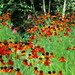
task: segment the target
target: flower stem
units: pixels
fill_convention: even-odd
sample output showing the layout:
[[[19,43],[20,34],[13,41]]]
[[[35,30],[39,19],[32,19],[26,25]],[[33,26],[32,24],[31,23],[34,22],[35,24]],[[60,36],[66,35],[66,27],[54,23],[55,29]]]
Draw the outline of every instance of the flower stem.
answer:
[[[50,13],[50,10],[51,0],[49,0],[49,6],[48,13]]]
[[[45,0],[43,0],[43,7],[44,13],[46,16],[45,11],[46,13],[45,4]]]

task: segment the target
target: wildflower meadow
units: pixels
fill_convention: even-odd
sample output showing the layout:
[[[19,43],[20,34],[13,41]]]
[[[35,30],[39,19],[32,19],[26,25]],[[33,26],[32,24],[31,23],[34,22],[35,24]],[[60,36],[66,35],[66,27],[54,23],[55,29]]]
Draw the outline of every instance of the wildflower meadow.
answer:
[[[63,0],[48,0],[48,2],[45,0],[35,0],[37,1],[31,0],[17,0],[19,1],[11,0],[1,0],[0,3],[1,3],[0,8],[0,75],[75,75],[75,67],[74,69],[75,63],[75,12],[74,8],[75,4],[74,0],[67,0],[69,1]],[[54,2],[55,4],[57,6],[54,6]]]

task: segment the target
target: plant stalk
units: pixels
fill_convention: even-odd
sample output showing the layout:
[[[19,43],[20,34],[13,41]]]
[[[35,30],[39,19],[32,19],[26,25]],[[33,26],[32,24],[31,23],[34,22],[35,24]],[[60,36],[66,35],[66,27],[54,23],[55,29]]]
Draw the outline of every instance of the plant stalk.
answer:
[[[43,0],[43,8],[45,16],[46,14],[45,11],[46,13],[45,4],[45,0]]]
[[[66,0],[64,0],[63,12],[62,17],[64,18],[65,17],[65,13],[66,5]]]
[[[50,13],[50,12],[51,0],[49,0],[49,6],[48,13]]]

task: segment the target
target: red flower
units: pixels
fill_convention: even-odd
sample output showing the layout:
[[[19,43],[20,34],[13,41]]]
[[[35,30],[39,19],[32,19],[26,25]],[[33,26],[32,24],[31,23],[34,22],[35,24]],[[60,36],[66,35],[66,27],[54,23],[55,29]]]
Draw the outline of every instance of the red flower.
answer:
[[[3,50],[2,55],[8,54],[8,51],[4,51]]]
[[[42,21],[37,22],[42,24],[44,22]]]
[[[68,47],[66,50],[72,49]]]
[[[32,54],[36,52],[34,49],[30,51]]]
[[[27,60],[26,58],[24,61],[23,59],[22,65],[28,66],[26,65],[28,65]]]
[[[44,53],[44,48],[43,47],[39,49],[39,51],[40,53]]]
[[[4,73],[8,73],[9,69],[8,70],[6,66],[5,65],[3,72]]]
[[[53,27],[56,27],[56,25],[53,25]]]
[[[71,31],[70,29],[66,28],[65,30],[66,32]]]
[[[34,35],[29,37],[31,38],[30,39],[32,40],[36,37]]]
[[[2,59],[0,63],[1,66],[5,65],[4,61]]]
[[[47,56],[45,62],[44,60],[44,65],[47,66],[49,66],[50,62],[48,57]]]
[[[59,75],[63,75],[62,72],[62,70],[58,70],[60,71],[56,74]]]
[[[0,48],[0,53],[1,55],[4,50],[4,46],[3,46],[1,47]]]
[[[55,12],[55,15],[57,15],[57,12]]]
[[[5,44],[5,42],[7,46],[8,45],[8,41],[5,40],[1,43]]]
[[[55,35],[57,35],[56,31],[54,34]]]
[[[20,28],[17,27],[16,29],[18,30]]]
[[[64,36],[68,36],[68,33],[64,33]]]
[[[62,73],[58,73],[57,75],[64,75]]]
[[[18,54],[15,58],[15,59],[19,59],[19,55]]]
[[[17,49],[21,50],[24,48],[20,45],[21,46]]]
[[[12,65],[13,65],[13,63],[10,58],[9,61],[5,64]]]
[[[64,56],[61,56],[60,60],[59,58],[58,61],[62,62],[66,62],[66,59],[65,61]]]
[[[34,54],[31,56],[34,58],[38,58],[38,55]]]
[[[28,67],[32,67],[32,63],[31,62],[28,66]]]
[[[41,69],[40,72],[38,75],[43,75],[43,71]]]
[[[11,28],[11,27],[7,25],[7,28]]]

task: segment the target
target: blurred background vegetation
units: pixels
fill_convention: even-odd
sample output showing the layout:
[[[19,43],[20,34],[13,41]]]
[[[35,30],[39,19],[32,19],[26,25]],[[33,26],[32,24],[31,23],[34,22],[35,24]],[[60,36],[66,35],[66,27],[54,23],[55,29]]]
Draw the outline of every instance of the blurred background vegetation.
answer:
[[[74,0],[66,0],[68,1],[64,0],[0,0],[0,15],[2,15],[2,13],[11,12],[12,16],[11,14],[11,21],[13,24],[14,25],[13,28],[18,27],[19,27],[21,33],[24,32],[25,32],[25,28],[27,28],[30,24],[33,25],[33,23],[28,24],[28,21],[30,21],[30,19],[27,19],[29,14],[31,14],[32,18],[34,16],[36,16],[37,19],[37,16],[41,14],[41,13],[45,14],[43,13],[48,12],[52,15],[56,14],[54,13],[57,12],[57,13],[62,15],[62,14],[67,12],[68,13],[73,13],[73,12],[75,9],[75,4]],[[63,9],[65,5],[65,12],[63,12]]]

